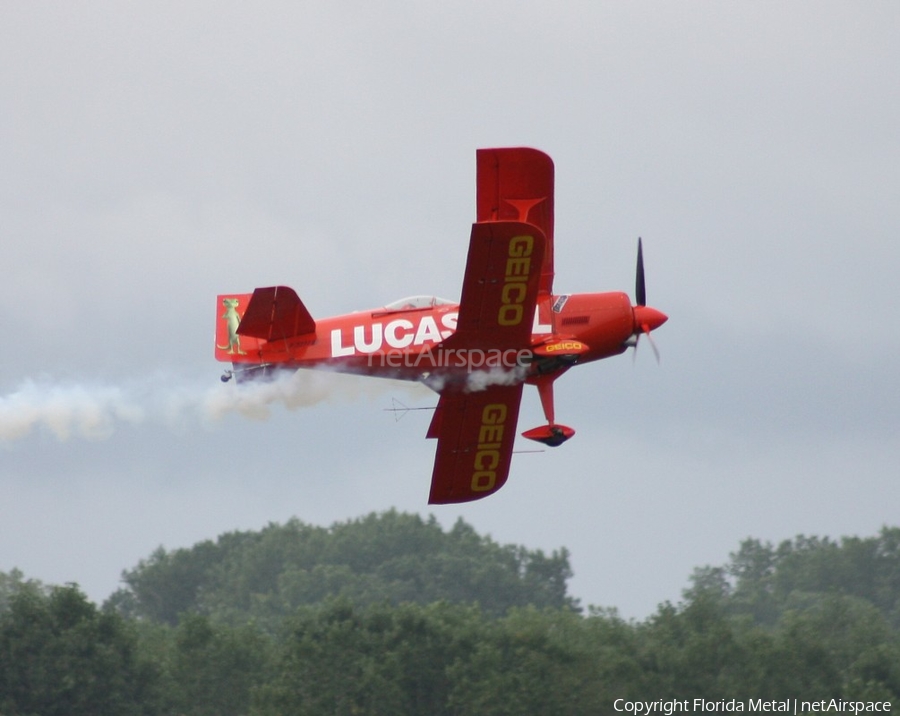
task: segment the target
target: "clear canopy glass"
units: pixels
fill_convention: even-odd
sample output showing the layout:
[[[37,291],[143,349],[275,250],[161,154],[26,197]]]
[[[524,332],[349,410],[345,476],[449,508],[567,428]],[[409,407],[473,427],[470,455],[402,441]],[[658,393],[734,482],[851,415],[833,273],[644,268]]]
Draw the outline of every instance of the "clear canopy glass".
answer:
[[[445,305],[451,305],[455,302],[435,296],[423,295],[402,298],[386,305],[385,309],[392,311],[422,309]]]

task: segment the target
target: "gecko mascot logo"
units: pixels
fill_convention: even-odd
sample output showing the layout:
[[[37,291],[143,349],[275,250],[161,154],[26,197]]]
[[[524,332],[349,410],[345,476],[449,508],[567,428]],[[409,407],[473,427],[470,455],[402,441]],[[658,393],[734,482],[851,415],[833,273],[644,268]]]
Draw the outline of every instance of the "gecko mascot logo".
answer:
[[[229,354],[247,355],[241,348],[240,343],[240,337],[237,332],[242,317],[238,314],[237,309],[240,301],[236,298],[224,298],[222,303],[226,310],[221,317],[225,322],[227,329],[228,337],[228,341],[227,345],[216,345],[221,350],[227,350]]]

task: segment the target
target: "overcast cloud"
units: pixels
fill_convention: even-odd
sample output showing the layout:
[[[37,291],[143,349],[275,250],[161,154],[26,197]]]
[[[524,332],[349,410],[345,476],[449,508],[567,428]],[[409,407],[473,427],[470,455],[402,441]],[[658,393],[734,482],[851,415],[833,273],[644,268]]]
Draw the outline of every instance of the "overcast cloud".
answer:
[[[290,517],[321,525],[395,507],[453,522],[460,516],[498,541],[572,551],[572,592],[585,603],[619,607],[625,616],[645,617],[664,599],[677,600],[694,566],[723,562],[745,536],[777,541],[799,534],[866,535],[898,522],[900,441],[896,276],[900,265],[900,5],[886,2],[709,3],[529,2],[405,3],[5,3],[0,31],[0,294],[4,346],[0,353],[0,427],[10,430],[0,448],[0,567],[53,583],[75,581],[99,602],[116,588],[120,574],[161,544],[169,549]],[[557,383],[557,417],[579,433],[561,449],[515,456],[508,486],[480,504],[427,508],[434,443],[424,439],[429,413],[411,413],[398,423],[385,411],[394,395],[412,406],[436,404],[425,390],[333,376],[308,379],[312,406],[270,409],[268,419],[230,410],[212,353],[217,294],[282,283],[293,286],[315,316],[334,315],[422,292],[458,299],[474,208],[475,148],[516,145],[540,147],[556,161],[556,291],[633,290],[636,238],[644,237],[649,301],[671,317],[655,336],[662,364],[647,350],[573,370]],[[520,415],[520,430],[542,423],[539,402],[529,388]],[[36,406],[54,420],[27,419]]]

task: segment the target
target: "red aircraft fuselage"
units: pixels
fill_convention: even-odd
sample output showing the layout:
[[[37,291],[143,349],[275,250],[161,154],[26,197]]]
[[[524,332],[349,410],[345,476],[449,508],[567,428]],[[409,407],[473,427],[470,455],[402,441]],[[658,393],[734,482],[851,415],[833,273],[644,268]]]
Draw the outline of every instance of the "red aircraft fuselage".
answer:
[[[653,330],[666,319],[652,308],[633,306],[625,292],[550,295],[537,303],[529,345],[517,349],[494,347],[444,350],[440,347],[456,330],[460,305],[431,296],[414,296],[379,308],[316,320],[314,332],[281,340],[268,340],[243,334],[229,340],[225,312],[218,323],[216,358],[232,362],[239,376],[244,372],[248,377],[257,369],[275,367],[288,370],[325,368],[341,372],[428,383],[428,378],[460,379],[472,371],[522,367],[521,377],[529,381],[558,369],[618,355],[632,345],[629,340],[647,324]],[[240,312],[250,301],[253,294],[220,295],[220,302],[235,301],[234,308]]]

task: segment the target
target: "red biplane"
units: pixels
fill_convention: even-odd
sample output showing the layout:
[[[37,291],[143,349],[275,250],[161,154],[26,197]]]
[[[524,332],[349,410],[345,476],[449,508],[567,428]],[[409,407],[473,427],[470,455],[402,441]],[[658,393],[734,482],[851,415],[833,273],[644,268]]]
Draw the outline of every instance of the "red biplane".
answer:
[[[641,244],[638,248],[635,306],[625,293],[553,294],[554,166],[548,155],[528,147],[478,150],[477,155],[477,219],[472,228],[460,303],[429,296],[411,297],[374,309],[316,321],[291,287],[258,288],[251,294],[218,295],[216,359],[234,364],[222,380],[261,378],[281,369],[315,368],[422,382],[441,395],[426,435],[438,441],[428,503],[457,503],[484,498],[504,486],[509,473],[523,384],[536,385],[547,422],[521,435],[554,447],[574,436],[574,430],[555,421],[553,382],[573,366],[620,354],[668,320],[666,315],[646,305]]]

